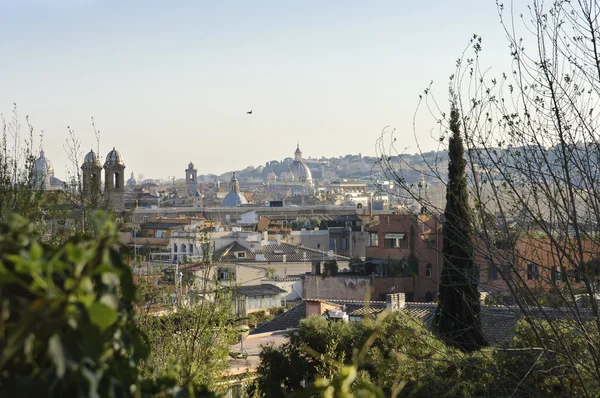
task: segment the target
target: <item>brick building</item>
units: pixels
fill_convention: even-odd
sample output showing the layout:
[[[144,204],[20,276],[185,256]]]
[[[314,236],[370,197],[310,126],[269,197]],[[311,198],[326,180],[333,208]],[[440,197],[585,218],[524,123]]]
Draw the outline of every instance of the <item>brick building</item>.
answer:
[[[439,278],[443,262],[441,256],[441,224],[436,217],[423,214],[393,213],[379,215],[379,223],[367,229],[369,236],[369,241],[366,250],[367,263],[365,265],[365,274],[374,274],[379,277],[391,277],[404,279],[404,283],[394,284],[396,293],[405,293],[407,301],[429,302],[434,300],[437,294]],[[409,259],[411,251],[416,258],[416,264],[410,264]]]

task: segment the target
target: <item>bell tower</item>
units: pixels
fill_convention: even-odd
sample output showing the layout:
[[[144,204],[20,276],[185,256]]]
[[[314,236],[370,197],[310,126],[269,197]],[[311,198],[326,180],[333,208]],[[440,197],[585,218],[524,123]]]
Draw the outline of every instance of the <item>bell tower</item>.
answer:
[[[83,196],[90,201],[95,199],[99,201],[101,193],[101,174],[102,168],[96,154],[91,150],[85,157],[81,167],[82,171],[82,186]]]
[[[186,186],[188,194],[188,195],[192,196],[193,195],[197,192],[198,188],[197,175],[197,169],[194,168],[194,163],[190,162],[187,169],[185,170],[186,174]]]
[[[105,180],[105,191],[110,202],[109,206],[118,211],[122,211],[125,209],[124,200],[124,175],[125,165],[122,157],[118,151],[113,147],[112,151],[108,153],[104,166]]]

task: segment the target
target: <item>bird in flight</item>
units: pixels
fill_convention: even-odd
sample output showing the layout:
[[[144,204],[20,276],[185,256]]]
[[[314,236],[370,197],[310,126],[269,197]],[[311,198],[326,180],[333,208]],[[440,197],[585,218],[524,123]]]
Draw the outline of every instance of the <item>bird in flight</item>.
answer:
[[[250,111],[246,112],[246,113],[251,115],[253,112],[251,109]]]

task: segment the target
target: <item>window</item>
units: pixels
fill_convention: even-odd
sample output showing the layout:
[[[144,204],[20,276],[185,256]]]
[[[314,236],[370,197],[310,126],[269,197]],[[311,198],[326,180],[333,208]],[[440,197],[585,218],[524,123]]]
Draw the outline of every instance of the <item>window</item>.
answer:
[[[384,248],[397,248],[404,249],[408,248],[408,241],[409,240],[405,239],[405,234],[401,233],[386,233],[385,235]]]
[[[539,269],[537,264],[531,263],[527,265],[527,279],[530,280],[537,280],[539,277]]]
[[[428,263],[426,266],[425,271],[425,278],[431,278],[432,276],[432,265]]]
[[[479,283],[480,279],[480,266],[477,262],[476,264],[475,262],[473,272],[473,277],[472,277],[474,282]]]
[[[246,257],[246,253],[244,252],[238,252],[237,254],[237,258],[244,258]]]
[[[344,249],[345,250],[349,248],[349,238],[343,238],[342,241],[342,249]]]
[[[573,272],[573,276],[576,283],[582,283],[581,272],[578,270],[574,270]]]
[[[510,278],[511,275],[510,274],[511,267],[512,266],[504,264],[506,265],[502,265],[502,270],[501,268],[502,274],[502,278],[506,280]]]
[[[562,273],[559,267],[555,266],[552,270],[552,280],[555,282],[562,282]]]
[[[490,264],[489,267],[489,280],[496,280],[498,279],[498,275],[497,268],[492,264]]]
[[[370,233],[370,246],[378,247],[379,246],[378,239],[378,233],[374,232],[376,233]]]
[[[148,216],[143,216],[143,222],[147,222],[148,220]]]

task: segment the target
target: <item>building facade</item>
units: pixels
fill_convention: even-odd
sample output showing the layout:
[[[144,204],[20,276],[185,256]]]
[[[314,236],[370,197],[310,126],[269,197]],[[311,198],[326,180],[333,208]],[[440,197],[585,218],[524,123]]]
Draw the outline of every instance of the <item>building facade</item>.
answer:
[[[368,228],[369,240],[366,250],[366,257],[368,261],[366,265],[367,270],[380,276],[400,276],[412,282],[410,283],[403,283],[395,287],[404,289],[395,291],[399,293],[405,293],[408,301],[428,302],[434,300],[437,295],[439,280],[442,265],[441,248],[441,225],[436,217],[428,215],[419,215],[407,213],[379,214],[377,225]],[[416,264],[411,265],[409,259],[412,253],[416,258]]]

